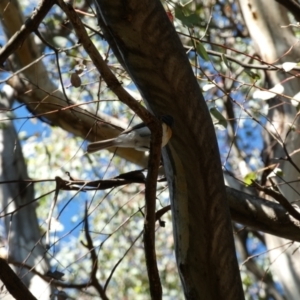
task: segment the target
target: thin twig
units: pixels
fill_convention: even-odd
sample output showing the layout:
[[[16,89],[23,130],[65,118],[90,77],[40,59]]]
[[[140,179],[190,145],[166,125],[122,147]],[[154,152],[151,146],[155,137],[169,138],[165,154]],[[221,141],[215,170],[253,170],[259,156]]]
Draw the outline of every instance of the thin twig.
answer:
[[[58,4],[66,14],[73,26],[75,31],[83,46],[110,89],[112,90],[123,103],[127,105],[143,120],[149,128],[152,134],[149,164],[149,170],[146,182],[146,202],[145,231],[144,236],[147,267],[149,276],[150,290],[153,299],[160,299],[162,296],[162,290],[161,286],[156,262],[155,247],[155,210],[156,188],[156,182],[158,174],[158,169],[160,161],[162,132],[161,122],[156,118],[145,108],[130,95],[122,86],[105,62],[97,49],[90,39],[83,24],[72,6],[67,4],[62,0],[57,0]]]
[[[108,285],[116,269],[125,257],[135,244],[136,242],[141,236],[143,232],[142,231],[132,243],[128,249],[126,250],[124,254],[115,265],[112,269],[109,276],[108,277],[106,282],[104,286],[104,291],[106,291]]]
[[[92,267],[90,278],[92,285],[98,292],[101,298],[102,299],[107,300],[109,299],[106,294],[104,289],[99,282],[98,277],[97,279],[98,264],[98,260],[94,245],[93,246],[93,241],[90,235],[89,231],[88,216],[87,212],[88,210],[87,205],[86,203],[85,209],[84,226],[86,239],[87,243],[85,246],[88,248],[91,255]]]
[[[100,73],[107,85],[111,90],[119,99],[119,100],[130,107],[147,125],[152,132],[153,128],[153,124],[156,122],[156,118],[124,89],[119,81],[108,66],[100,54],[98,50],[91,40],[87,33],[85,28],[73,7],[62,0],[57,0],[57,2],[61,8],[65,13],[69,19],[72,24],[75,31],[82,45],[97,69]]]
[[[286,160],[291,163],[291,164],[295,169],[298,173],[300,173],[300,169],[293,160],[289,154],[285,143],[283,143],[283,149],[286,155],[285,161]]]
[[[213,43],[210,41],[202,40],[198,38],[192,37],[192,39],[202,43],[206,43],[208,44],[217,46],[225,49],[228,50],[228,49],[240,55],[243,55],[260,63],[261,64],[251,64],[241,60],[231,55],[216,51],[212,50],[206,49],[206,52],[210,55],[220,57],[226,57],[226,59],[235,63],[241,66],[242,67],[249,69],[263,70],[272,71],[284,71],[283,65],[281,64],[273,64],[262,61],[261,59],[255,56],[252,56],[246,53],[241,52],[235,49],[230,48],[221,44]],[[194,49],[189,46],[184,46],[185,49],[189,51],[194,51]],[[191,36],[187,34],[181,33],[183,32],[178,32],[178,34],[191,38]],[[300,71],[300,67],[299,66],[296,66],[291,70]]]
[[[145,210],[144,233],[144,248],[150,288],[150,292],[152,299],[158,300],[162,298],[162,289],[157,263],[156,257],[155,240],[155,226],[156,220],[155,216],[156,204],[156,189],[159,165],[160,165],[161,154],[162,132],[162,127],[159,121],[155,132],[152,132],[151,138],[150,153],[148,167],[148,172],[146,181],[145,200]]]
[[[63,182],[60,177],[56,177],[56,186],[54,195],[53,200],[51,204],[51,207],[49,211],[47,222],[46,240],[46,249],[50,249],[50,238],[51,222],[53,214],[53,212],[57,202],[58,195],[62,185],[63,185]]]

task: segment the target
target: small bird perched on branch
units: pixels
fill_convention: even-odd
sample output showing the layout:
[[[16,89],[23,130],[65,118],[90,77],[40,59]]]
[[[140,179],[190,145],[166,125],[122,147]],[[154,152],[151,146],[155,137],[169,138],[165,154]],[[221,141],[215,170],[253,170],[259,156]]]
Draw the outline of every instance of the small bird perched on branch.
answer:
[[[87,153],[92,153],[104,149],[108,148],[113,147],[134,148],[139,151],[148,151],[150,148],[151,131],[143,122],[137,125],[124,131],[118,136],[116,138],[95,142],[89,144],[87,148]],[[165,115],[160,118],[162,122],[162,147],[164,147],[168,142],[172,135],[172,130],[171,128],[173,124],[173,117],[169,115]]]

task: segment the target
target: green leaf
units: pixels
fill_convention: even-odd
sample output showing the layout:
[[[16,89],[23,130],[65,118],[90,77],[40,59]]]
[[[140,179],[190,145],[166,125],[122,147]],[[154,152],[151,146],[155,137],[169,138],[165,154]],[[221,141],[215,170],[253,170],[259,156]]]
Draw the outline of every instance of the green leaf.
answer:
[[[226,57],[225,54],[222,54],[221,57],[224,63],[229,70],[230,70],[230,67],[229,62]]]
[[[252,181],[255,181],[257,177],[255,172],[251,172],[247,174],[244,178],[244,182],[246,186],[250,186],[252,183]]]
[[[181,21],[183,25],[188,27],[192,27],[196,25],[200,25],[201,21],[199,15],[195,14],[191,14],[186,16],[183,12],[181,7],[180,6],[176,6],[175,11],[175,17]]]
[[[224,117],[218,110],[216,107],[214,107],[210,109],[210,112],[213,117],[219,121],[214,125],[218,124],[225,128],[226,130],[228,122],[227,121]]]
[[[257,80],[259,80],[260,79],[260,75],[259,74],[254,72],[250,70],[245,68],[244,71],[245,73],[249,75],[252,79]]]
[[[210,61],[210,60],[205,48],[201,42],[197,42],[196,49],[198,54],[206,61]]]

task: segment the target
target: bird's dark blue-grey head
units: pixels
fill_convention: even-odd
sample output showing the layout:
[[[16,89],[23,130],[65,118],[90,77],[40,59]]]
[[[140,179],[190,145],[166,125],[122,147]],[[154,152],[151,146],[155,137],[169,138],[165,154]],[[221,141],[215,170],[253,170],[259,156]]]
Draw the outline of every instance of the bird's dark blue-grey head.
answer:
[[[163,115],[162,117],[161,115],[161,120],[169,126],[172,127],[174,123],[174,120],[172,116],[170,115]]]

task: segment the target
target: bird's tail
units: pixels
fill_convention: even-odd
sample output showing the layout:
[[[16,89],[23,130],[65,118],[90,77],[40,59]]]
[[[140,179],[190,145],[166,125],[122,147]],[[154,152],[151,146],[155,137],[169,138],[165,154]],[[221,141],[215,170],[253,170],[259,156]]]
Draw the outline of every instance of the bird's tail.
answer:
[[[101,141],[90,143],[87,147],[87,151],[88,153],[92,153],[97,151],[111,147],[117,146],[115,139],[110,139],[108,140]]]

